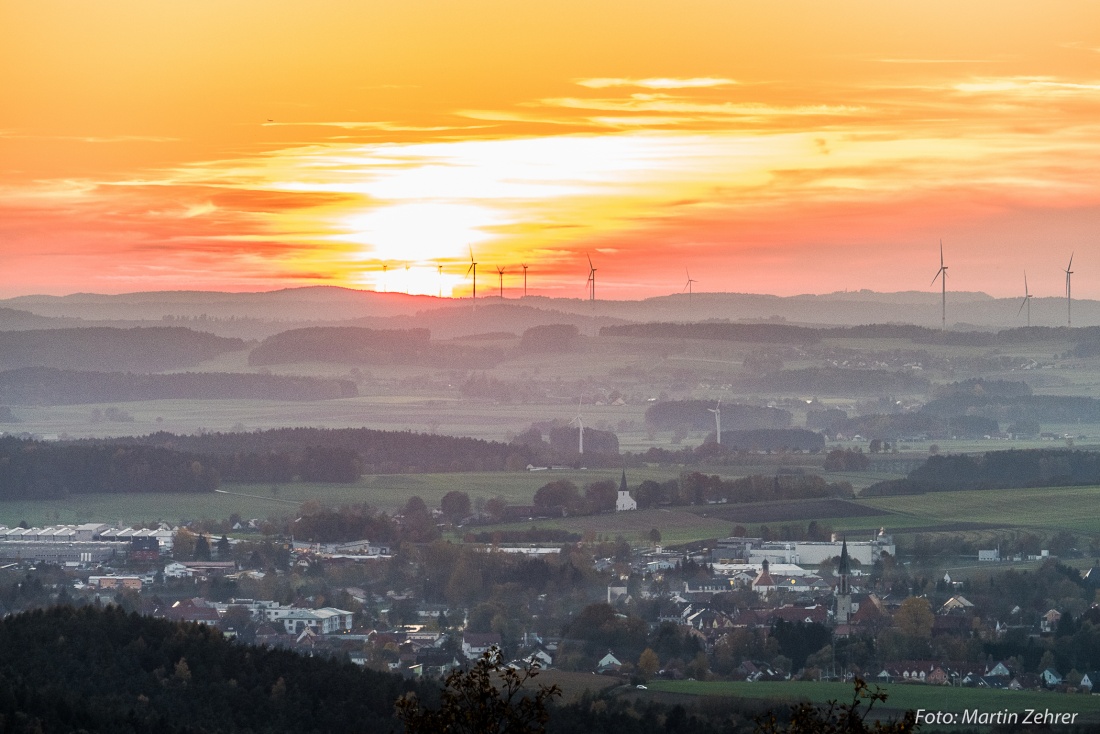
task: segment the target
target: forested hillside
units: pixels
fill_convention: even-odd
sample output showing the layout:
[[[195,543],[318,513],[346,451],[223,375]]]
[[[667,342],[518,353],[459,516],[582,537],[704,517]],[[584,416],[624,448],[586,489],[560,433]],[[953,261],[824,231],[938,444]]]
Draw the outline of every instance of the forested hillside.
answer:
[[[930,457],[904,479],[879,482],[862,491],[862,496],[872,496],[947,491],[1100,484],[1100,453],[1063,449],[1030,449],[986,452],[982,454],[962,454]]]
[[[106,327],[90,327],[15,331],[0,331],[0,369],[35,366],[92,370],[150,372],[191,367],[222,354],[243,349],[246,344],[242,339],[225,338],[181,327],[152,327],[125,329]]]
[[[398,330],[379,330],[357,327],[309,327],[286,331],[267,338],[249,354],[249,365],[264,366],[313,362],[347,364],[423,364],[463,368],[487,368],[499,363],[504,357],[503,351],[494,347],[431,343],[429,330],[421,328]]]
[[[165,734],[189,732],[385,732],[394,729],[393,701],[415,685],[398,677],[357,668],[351,664],[300,656],[296,653],[247,647],[230,643],[218,630],[125,614],[115,608],[57,608],[9,617],[0,622],[0,719],[5,732],[58,732],[73,731]]]
[[[12,405],[55,405],[183,399],[193,400],[237,399],[278,400],[325,400],[358,396],[358,391],[354,382],[347,380],[237,373],[200,373],[144,374],[112,372],[90,372],[41,367],[25,367],[0,373],[0,402]]]
[[[154,446],[119,446],[84,444],[80,445],[34,442],[11,437],[0,437],[0,499],[38,499],[59,498],[77,494],[103,493],[182,492],[208,492],[218,487],[218,475],[211,465],[196,455]]]

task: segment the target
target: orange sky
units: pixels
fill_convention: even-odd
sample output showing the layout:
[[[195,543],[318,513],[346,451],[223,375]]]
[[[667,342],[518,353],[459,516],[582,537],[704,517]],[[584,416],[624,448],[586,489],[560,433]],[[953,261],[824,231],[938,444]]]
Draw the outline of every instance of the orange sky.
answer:
[[[436,0],[291,2],[0,0],[0,295],[186,289],[257,290],[315,284],[468,296],[470,251],[478,262],[478,294],[496,293],[502,267],[506,297],[522,295],[522,263],[527,263],[530,293],[582,298],[591,255],[601,298],[634,298],[681,291],[690,273],[696,291],[819,293],[848,289],[931,290],[942,237],[952,289],[1022,296],[1024,271],[1035,296],[1063,295],[1066,263],[1074,252],[1073,295],[1100,299],[1100,5],[1083,0],[895,3],[878,0],[750,2]]]

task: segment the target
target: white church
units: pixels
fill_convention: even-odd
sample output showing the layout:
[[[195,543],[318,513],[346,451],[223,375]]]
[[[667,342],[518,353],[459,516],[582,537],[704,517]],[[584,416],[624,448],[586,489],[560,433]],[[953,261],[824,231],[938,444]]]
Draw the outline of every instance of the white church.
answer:
[[[620,486],[617,497],[616,504],[616,512],[637,510],[637,502],[631,496],[627,488],[627,484],[625,474],[625,470],[623,470]]]

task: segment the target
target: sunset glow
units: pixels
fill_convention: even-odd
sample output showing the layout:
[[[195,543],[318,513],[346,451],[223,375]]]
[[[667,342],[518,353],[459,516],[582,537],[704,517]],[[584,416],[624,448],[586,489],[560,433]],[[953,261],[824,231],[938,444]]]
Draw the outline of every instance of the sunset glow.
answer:
[[[335,3],[316,8],[288,2],[80,4],[46,1],[0,4],[0,295],[177,289],[260,290],[317,284],[447,296],[469,296],[471,253],[478,264],[478,294],[498,294],[502,267],[505,297],[522,296],[522,263],[529,264],[530,294],[583,298],[588,256],[599,263],[602,298],[633,298],[679,292],[687,267],[698,291],[818,293],[849,289],[930,290],[942,237],[953,288],[1015,297],[1026,269],[1036,296],[1061,295],[1064,261],[1076,251],[1074,295],[1100,299],[1100,9],[1092,3],[930,2],[911,7],[863,0],[839,7],[804,0],[765,5],[705,0],[680,6],[626,2],[518,4],[498,0]]]

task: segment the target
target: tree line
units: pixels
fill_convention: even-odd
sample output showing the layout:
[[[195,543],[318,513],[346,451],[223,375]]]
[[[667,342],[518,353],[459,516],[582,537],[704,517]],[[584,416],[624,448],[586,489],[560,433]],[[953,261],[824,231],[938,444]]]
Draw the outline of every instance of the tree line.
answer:
[[[191,373],[151,374],[79,371],[45,367],[24,367],[0,373],[0,402],[12,405],[57,405],[175,399],[206,400],[220,399],[297,400],[326,400],[358,396],[357,386],[350,380],[240,373]]]
[[[902,479],[879,482],[863,490],[862,496],[879,496],[901,494],[917,494],[925,492],[1058,486],[1083,486],[1100,484],[1100,453],[1065,449],[1015,449],[977,454],[933,455]]]
[[[120,446],[81,444],[50,444],[0,436],[0,499],[43,499],[90,493],[211,492],[218,486],[218,474],[204,456],[152,446]]]
[[[19,331],[0,331],[0,369],[13,369],[21,367],[51,367],[66,368],[78,363],[86,370],[158,371],[190,367],[225,353],[244,349],[247,343],[242,339],[222,337],[182,327],[143,327],[139,328],[85,327],[80,328],[42,329]]]
[[[707,430],[715,427],[716,423],[714,410],[720,410],[722,424],[726,430],[781,429],[790,427],[793,417],[791,412],[783,409],[739,404],[728,404],[717,407],[714,401],[695,400],[660,401],[648,407],[645,413],[645,422],[655,428],[664,430],[680,428],[692,430]]]

